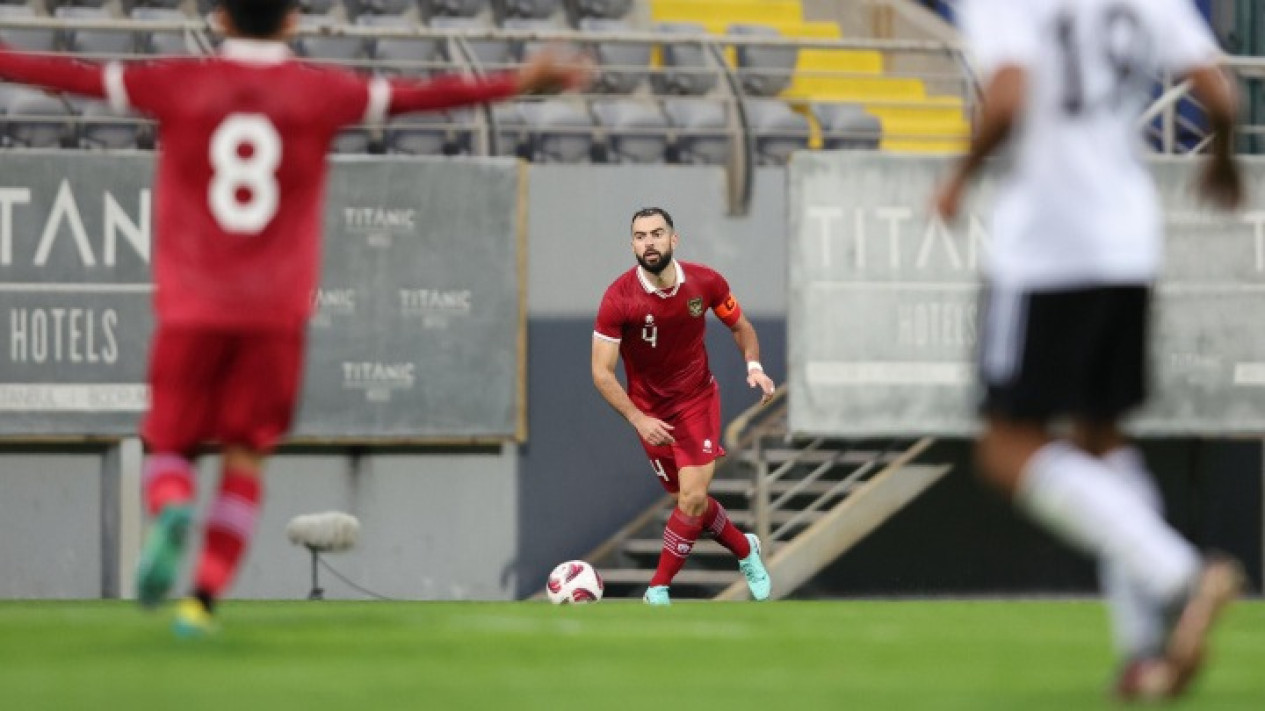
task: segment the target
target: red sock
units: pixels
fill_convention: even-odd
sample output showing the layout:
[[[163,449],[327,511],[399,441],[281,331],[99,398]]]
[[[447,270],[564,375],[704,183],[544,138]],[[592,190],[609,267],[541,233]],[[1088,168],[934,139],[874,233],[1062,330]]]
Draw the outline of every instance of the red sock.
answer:
[[[224,473],[218,497],[211,508],[207,522],[202,552],[195,577],[195,586],[198,591],[213,598],[220,597],[235,575],[240,560],[253,534],[258,516],[262,485],[258,476],[230,470]]]
[[[650,586],[669,585],[684,564],[703,529],[702,516],[690,516],[675,507],[665,527],[662,548],[657,569],[650,582]]]
[[[702,517],[704,529],[704,535],[715,538],[720,544],[730,551],[740,560],[744,559],[750,555],[750,543],[744,534],[733,525],[725,509],[716,499],[709,497],[707,509]]]
[[[144,463],[142,477],[145,502],[148,513],[151,517],[157,515],[165,506],[191,503],[194,491],[194,482],[191,464],[188,459],[178,454],[166,453],[154,453],[147,456]]]

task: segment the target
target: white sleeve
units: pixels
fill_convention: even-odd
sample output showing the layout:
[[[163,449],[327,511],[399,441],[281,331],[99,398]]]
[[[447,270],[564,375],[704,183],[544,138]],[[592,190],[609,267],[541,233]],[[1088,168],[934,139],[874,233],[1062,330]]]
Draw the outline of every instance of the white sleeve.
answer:
[[[1040,53],[1039,21],[1034,16],[1038,14],[1028,3],[1014,0],[964,0],[959,10],[960,26],[982,82],[987,82],[996,71],[1007,65],[1032,66]]]
[[[1220,61],[1221,51],[1206,20],[1197,12],[1191,0],[1167,0],[1164,4],[1162,38],[1159,44],[1161,51],[1161,61],[1164,68],[1176,74],[1185,74],[1199,68],[1216,64]]]

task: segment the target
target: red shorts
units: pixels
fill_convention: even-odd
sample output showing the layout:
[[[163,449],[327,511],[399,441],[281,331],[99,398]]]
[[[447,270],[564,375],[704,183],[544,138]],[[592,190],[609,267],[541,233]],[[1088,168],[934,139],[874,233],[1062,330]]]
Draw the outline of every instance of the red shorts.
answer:
[[[679,493],[678,473],[681,468],[705,465],[726,454],[721,443],[720,401],[718,388],[714,385],[707,394],[688,404],[672,417],[662,419],[674,428],[670,433],[675,440],[674,444],[655,446],[641,440],[653,470],[664,488],[670,493]]]
[[[151,451],[190,454],[199,444],[214,441],[224,445],[237,445],[260,451],[270,450],[291,425],[301,379],[305,334],[304,330],[240,331],[191,327],[158,327],[152,342],[149,367],[150,407],[143,424],[143,436]]]

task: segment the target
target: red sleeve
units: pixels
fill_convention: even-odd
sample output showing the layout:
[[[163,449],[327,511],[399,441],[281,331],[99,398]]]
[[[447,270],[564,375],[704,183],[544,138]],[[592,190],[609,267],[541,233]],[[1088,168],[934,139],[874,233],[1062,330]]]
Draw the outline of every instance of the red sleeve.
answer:
[[[709,304],[719,319],[727,326],[733,327],[742,316],[742,309],[731,292],[726,279],[717,272],[713,272],[709,294],[711,300]]]
[[[626,320],[621,302],[615,294],[615,287],[611,286],[604,295],[599,308],[594,328],[594,335],[605,340],[617,342],[622,340],[623,330]]]
[[[433,110],[499,101],[514,96],[518,93],[517,77],[512,72],[504,72],[481,78],[474,78],[458,75],[446,75],[423,81],[391,80],[389,84],[389,102],[386,113],[392,115],[417,111]]]
[[[182,69],[199,60],[178,59],[165,61],[123,64],[113,63],[106,66],[105,86],[106,96],[115,110],[134,109],[155,116],[162,116],[181,96],[180,88],[185,82],[198,79]]]
[[[37,86],[48,90],[61,91],[98,98],[106,98],[104,65],[89,63],[62,56],[43,54],[31,54],[0,47],[0,78],[14,82]]]

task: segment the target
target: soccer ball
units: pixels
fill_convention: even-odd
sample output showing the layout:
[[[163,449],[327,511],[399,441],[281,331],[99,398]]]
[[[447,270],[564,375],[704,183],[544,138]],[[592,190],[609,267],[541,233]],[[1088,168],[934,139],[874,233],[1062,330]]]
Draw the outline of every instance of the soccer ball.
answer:
[[[600,576],[594,568],[586,562],[578,560],[571,560],[556,566],[549,576],[547,582],[547,592],[549,600],[554,604],[583,603],[593,603],[599,601],[603,594],[604,585]]]

